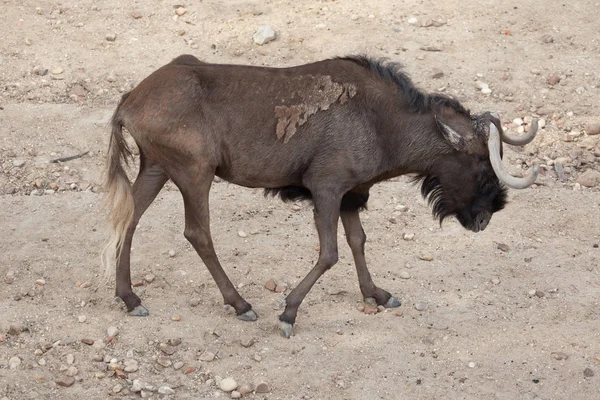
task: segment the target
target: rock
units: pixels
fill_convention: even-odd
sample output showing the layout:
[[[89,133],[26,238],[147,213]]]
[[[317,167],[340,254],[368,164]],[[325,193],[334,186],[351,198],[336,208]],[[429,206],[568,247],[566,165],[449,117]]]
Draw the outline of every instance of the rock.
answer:
[[[510,250],[509,246],[503,243],[497,243],[497,248],[503,252],[508,252]]]
[[[554,42],[554,38],[550,35],[548,34],[544,34],[541,39],[543,43],[547,44],[552,43]]]
[[[197,368],[193,367],[188,367],[184,369],[183,373],[187,375],[191,374],[195,372],[196,372]]]
[[[19,336],[22,330],[21,326],[17,324],[11,324],[9,325],[8,334],[12,336]]]
[[[351,15],[351,20],[355,21],[359,19],[360,18],[359,15],[355,14]]]
[[[64,377],[54,382],[59,386],[64,387],[68,387],[72,386],[75,382],[75,378],[71,377]]]
[[[243,237],[241,238],[246,238],[247,236],[247,235],[244,231],[240,230],[238,232],[238,236]]]
[[[114,42],[116,40],[117,36],[115,33],[108,33],[105,37],[106,40],[110,42]]]
[[[264,25],[259,27],[253,35],[253,42],[259,45],[263,45],[267,43],[276,39],[277,35],[275,31],[270,25]]]
[[[596,157],[600,157],[600,146],[596,146],[594,149],[594,156]]]
[[[44,351],[41,349],[37,349],[34,351],[34,355],[36,356],[40,356],[44,354]]]
[[[82,315],[78,316],[78,322],[80,323],[84,323],[86,321],[86,317],[85,315]]]
[[[231,377],[226,377],[228,378],[222,379],[219,383],[219,385],[220,389],[226,392],[230,392],[236,389],[238,386],[237,382]]]
[[[95,341],[92,339],[86,338],[82,338],[84,339],[79,340],[83,343],[87,345],[94,345]]]
[[[18,159],[14,159],[12,163],[14,167],[15,167],[19,168],[24,166],[25,164],[25,160]]]
[[[10,358],[8,362],[8,367],[9,365],[10,370],[14,370],[18,368],[21,364],[21,360],[18,356],[14,356]]]
[[[175,347],[167,345],[168,344],[162,343],[159,346],[160,350],[165,354],[169,355],[173,355],[177,350]]]
[[[175,257],[176,253],[175,250],[171,249],[168,253],[171,258]]]
[[[265,282],[264,287],[269,290],[274,292],[277,286],[277,285],[274,279],[272,278],[271,278]]]
[[[262,356],[260,354],[256,353],[253,358],[256,362],[261,362],[262,360]]]
[[[175,394],[175,390],[168,386],[162,386],[158,388],[158,393],[164,395],[170,395]]]
[[[323,23],[320,23],[314,26],[316,27],[314,28],[319,29],[326,29],[327,27],[327,25]]]
[[[131,14],[131,16],[135,19],[140,19],[144,16],[138,11],[133,11]]]
[[[130,391],[136,393],[141,391],[145,386],[139,379],[134,379],[132,382],[132,387],[131,385]]]
[[[255,340],[253,337],[249,336],[245,336],[241,338],[240,342],[243,347],[248,348],[254,345],[255,341]]]
[[[66,374],[67,376],[72,377],[78,374],[78,372],[79,372],[77,368],[73,366],[72,366],[67,369]]]
[[[118,385],[113,386],[112,391],[114,393],[118,393],[122,391],[123,387],[121,384],[116,384]]]
[[[253,390],[253,386],[249,383],[245,383],[240,386],[237,389],[238,392],[243,395],[246,394],[251,393]]]
[[[409,210],[408,206],[402,205],[398,205],[394,207],[394,210],[400,212],[405,212]]]
[[[46,283],[47,282],[43,279],[39,279],[35,281],[35,284],[39,286],[44,286]]]
[[[52,75],[59,75],[63,74],[64,70],[63,68],[59,67],[54,67],[56,68],[52,68],[51,71]]]
[[[107,328],[107,335],[111,337],[116,337],[119,333],[119,331],[117,327],[111,326]]]
[[[585,368],[583,372],[584,377],[592,377],[596,374],[594,372],[591,368],[587,367],[589,368]]]
[[[370,315],[377,314],[379,310],[378,310],[377,306],[373,305],[367,305],[363,307],[362,312],[365,314]]]
[[[414,239],[415,235],[414,233],[406,233],[403,235],[403,239],[406,241],[410,241]]]
[[[559,76],[555,74],[548,76],[547,81],[548,84],[552,86],[557,85],[561,80],[560,76]]]
[[[38,364],[41,366],[45,366],[46,364],[46,360],[43,358],[42,358],[38,360]]]
[[[589,135],[600,135],[600,124],[589,124],[586,129],[586,133]]]
[[[173,363],[173,367],[176,371],[177,370],[181,369],[184,365],[184,363],[180,361]]]
[[[469,368],[474,368],[476,367],[476,363],[474,362],[469,362],[468,365]]]
[[[73,354],[67,354],[66,358],[67,364],[72,365],[74,362],[75,361],[74,356]]]
[[[545,296],[545,293],[542,291],[536,290],[535,292],[535,296],[539,298],[541,298]]]
[[[501,282],[499,278],[494,278],[491,280],[492,284],[497,285],[501,283],[499,282]]]
[[[562,352],[554,352],[550,354],[557,360],[564,360],[568,359],[568,355],[566,353]]]
[[[47,74],[49,69],[39,65],[37,65],[33,67],[32,72],[37,75],[39,76],[43,76]]]
[[[432,256],[424,255],[420,255],[419,258],[420,260],[427,261],[429,262],[433,260],[433,257]]]
[[[238,399],[242,397],[242,395],[239,391],[235,391],[235,390],[231,392],[231,398],[236,399]]]
[[[128,359],[124,361],[124,364],[125,366],[123,370],[129,373],[138,371],[139,368],[138,363],[136,360],[132,359]]]
[[[401,271],[399,274],[400,278],[405,279],[410,279],[411,277],[410,273],[409,273],[406,271]]]
[[[555,161],[554,164],[554,168],[557,175],[557,177],[561,182],[565,182],[567,179],[565,175],[563,164]]]
[[[110,83],[116,82],[117,78],[114,72],[109,72],[105,79],[108,82],[112,82]]]
[[[436,79],[442,78],[444,75],[444,71],[438,68],[433,68],[431,71],[431,78]]]
[[[600,183],[600,171],[591,170],[587,170],[577,178],[577,183],[578,183],[582,186],[589,187],[593,187]]]
[[[287,284],[283,283],[279,284],[277,284],[274,291],[277,293],[282,293],[286,291],[287,289]]]
[[[262,381],[256,385],[255,392],[258,393],[269,393],[271,390],[269,386],[266,382]]]
[[[217,350],[213,348],[208,348],[204,350],[204,351],[199,357],[200,362],[201,361],[210,362],[214,360],[217,354]]]
[[[196,307],[200,304],[200,300],[196,298],[194,298],[189,301],[190,308],[191,307]]]
[[[181,319],[180,315],[176,315],[178,314],[174,315],[171,318],[172,321],[181,321]]]
[[[424,311],[428,308],[428,304],[426,302],[422,301],[416,301],[414,305],[415,309],[419,311]]]
[[[150,273],[151,274],[147,274],[144,278],[144,280],[148,283],[152,283],[155,279],[156,278],[155,275]]]
[[[174,11],[177,16],[182,16],[187,13],[187,9],[183,7],[177,7]]]
[[[293,211],[297,212],[301,210],[303,208],[299,205],[293,205],[292,207],[292,211]]]

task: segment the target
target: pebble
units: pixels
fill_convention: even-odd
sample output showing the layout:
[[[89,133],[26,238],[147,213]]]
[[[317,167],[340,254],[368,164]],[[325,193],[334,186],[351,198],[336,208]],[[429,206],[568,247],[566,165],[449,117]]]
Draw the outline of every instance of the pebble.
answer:
[[[54,67],[56,68],[52,68],[51,71],[52,75],[59,75],[63,73],[64,71],[64,69],[60,67]]]
[[[253,358],[256,362],[261,362],[262,360],[262,356],[260,354],[256,353]]]
[[[236,399],[238,399],[242,397],[242,395],[239,391],[235,391],[235,390],[231,392],[231,398]]]
[[[12,336],[19,336],[22,330],[21,326],[17,324],[11,324],[9,325],[8,334]]]
[[[240,342],[243,347],[248,348],[254,345],[255,341],[255,340],[253,337],[249,336],[245,336],[241,338]]]
[[[180,315],[176,315],[178,314],[174,315],[171,318],[172,321],[180,321],[181,319]]]
[[[92,339],[87,338],[83,338],[82,340],[81,338],[81,342],[87,345],[94,345],[95,341]]]
[[[237,388],[237,391],[242,395],[250,393],[253,391],[253,387],[252,385],[248,383],[245,383],[243,384]]]
[[[177,7],[174,11],[177,16],[182,16],[187,13],[187,9],[183,7]]]
[[[468,365],[469,368],[474,368],[476,367],[476,363],[474,362],[469,362]]]
[[[411,277],[410,273],[406,271],[401,271],[399,274],[400,278],[405,279],[410,279]]]
[[[419,311],[424,311],[427,309],[428,305],[426,302],[422,301],[416,301],[414,305],[415,309]]]
[[[111,337],[116,337],[119,333],[119,331],[117,327],[111,326],[107,328],[107,335]]]
[[[36,356],[40,356],[44,354],[44,351],[41,349],[37,349],[34,351],[34,355]]]
[[[14,356],[10,358],[8,364],[10,369],[13,370],[17,369],[21,364],[21,360],[18,356]]]
[[[67,376],[72,377],[78,374],[78,372],[79,372],[77,368],[73,366],[72,366],[67,369],[66,374]]]
[[[274,279],[272,278],[271,278],[267,280],[264,285],[265,288],[271,291],[275,291],[277,285]]]
[[[406,241],[410,241],[414,239],[415,235],[414,233],[406,233],[403,235],[403,239]]]
[[[159,346],[160,349],[164,354],[169,355],[173,355],[177,350],[175,347],[167,345],[168,344],[161,343]]]
[[[362,308],[362,312],[365,314],[370,315],[377,314],[379,310],[378,310],[377,306],[369,305],[367,305]]]
[[[499,282],[501,282],[499,278],[494,278],[491,280],[492,284],[497,285],[501,283]]]
[[[542,291],[536,290],[535,292],[535,296],[539,298],[541,298],[545,296],[545,293]]]
[[[195,372],[196,372],[197,369],[194,367],[188,367],[184,369],[183,373],[187,375],[191,374]]]
[[[54,382],[59,386],[64,387],[68,387],[72,386],[75,382],[75,378],[71,377],[64,377]]]
[[[237,382],[231,377],[226,377],[228,378],[222,379],[219,383],[219,385],[220,389],[226,392],[230,392],[236,389],[238,386]]]
[[[598,171],[592,170],[588,170],[583,173],[577,178],[577,183],[578,183],[582,186],[589,187],[593,187],[600,183],[600,172]]]
[[[124,361],[124,364],[125,366],[123,370],[129,373],[138,371],[139,368],[138,363],[136,360],[132,359],[128,359]]]
[[[177,370],[181,369],[184,365],[184,363],[180,361],[173,363],[173,367],[176,371]]]
[[[421,255],[420,254],[419,259],[424,261],[428,261],[428,262],[433,260],[433,258],[434,257],[425,255]]]
[[[407,22],[409,23],[407,24],[414,25],[418,25],[419,23],[419,22],[418,18],[414,17],[409,17],[411,18],[408,18]]]
[[[528,295],[533,296],[536,294],[536,290],[534,289],[528,291]]]
[[[80,288],[87,288],[91,287],[92,283],[90,281],[86,281],[82,283],[81,282]]]
[[[596,157],[600,157],[600,146],[596,146],[594,149],[594,156]]]
[[[291,209],[296,212],[300,211],[303,208],[299,205],[293,205]]]
[[[139,19],[143,17],[143,15],[138,11],[133,11],[131,14],[131,16],[135,19]]]
[[[259,45],[263,45],[267,43],[276,39],[277,35],[275,31],[270,25],[264,25],[259,27],[253,35],[253,42]]]
[[[444,75],[444,71],[438,68],[433,68],[431,71],[431,78],[436,79],[442,78]]]
[[[114,393],[118,393],[122,391],[123,387],[121,384],[119,384],[115,385],[112,389],[113,394]]]
[[[85,315],[82,315],[78,316],[78,322],[80,323],[84,323],[86,321],[86,317]]]
[[[238,236],[243,237],[241,238],[246,238],[247,236],[247,235],[244,231],[240,230],[238,232]]]
[[[176,253],[175,250],[171,249],[170,251],[169,249],[168,255],[169,253],[169,257],[175,257]]]
[[[396,205],[394,209],[395,211],[404,212],[408,211],[408,206],[402,205]]]
[[[589,124],[586,129],[586,133],[589,135],[600,135],[600,124]]]
[[[14,167],[18,167],[19,168],[25,165],[25,160],[16,159],[15,161],[14,159],[12,163]]]
[[[170,395],[175,394],[175,390],[168,386],[162,386],[158,388],[158,393],[164,395]]]
[[[566,353],[562,352],[554,352],[550,354],[557,360],[564,360],[568,359],[568,355]]]
[[[497,246],[497,248],[503,252],[508,252],[510,250],[509,246],[503,243],[498,243]]]
[[[105,37],[106,40],[110,42],[114,42],[116,40],[117,36],[115,33],[108,33]]]
[[[136,393],[141,391],[145,385],[138,379],[134,379],[131,386],[130,391]]]
[[[116,76],[114,72],[108,72],[110,73],[106,76],[105,80],[112,83],[113,81],[114,83],[117,79]]]
[[[200,304],[200,300],[196,298],[192,299],[189,302],[190,307],[196,307]]]
[[[74,355],[72,354],[67,354],[66,358],[67,364],[71,365],[73,364],[75,359],[74,360]]]
[[[548,76],[547,81],[548,84],[552,86],[557,85],[561,80],[560,76],[559,76],[555,74]]]
[[[542,42],[546,44],[552,43],[554,42],[554,38],[550,35],[548,34],[546,34],[542,36]]]
[[[286,291],[287,289],[287,284],[283,283],[279,284],[277,284],[275,288],[275,292],[278,293],[282,293]]]
[[[256,385],[255,392],[258,393],[269,393],[271,390],[269,386],[266,382],[262,381]]]
[[[154,274],[147,274],[144,278],[144,280],[148,283],[152,283],[155,279],[156,278]]]
[[[201,361],[210,362],[214,360],[216,356],[217,352],[217,350],[213,348],[207,348],[199,357],[200,362]]]
[[[35,284],[40,286],[44,286],[46,283],[47,282],[43,279],[39,279],[35,281]]]
[[[46,360],[43,358],[42,358],[38,360],[38,364],[41,366],[45,366],[46,364]]]
[[[592,377],[596,374],[594,372],[591,368],[587,367],[589,368],[585,368],[583,372],[584,377]]]
[[[359,15],[355,14],[351,15],[351,20],[355,21],[359,19],[360,18]]]
[[[42,76],[46,75],[48,72],[48,68],[38,65],[37,65],[33,67],[32,72],[37,75]]]

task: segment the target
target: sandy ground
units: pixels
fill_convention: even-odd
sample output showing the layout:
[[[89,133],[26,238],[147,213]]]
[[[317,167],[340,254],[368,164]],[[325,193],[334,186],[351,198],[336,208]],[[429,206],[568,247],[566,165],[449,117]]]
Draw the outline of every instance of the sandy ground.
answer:
[[[549,4],[543,1],[516,2],[350,1],[199,1],[192,4],[160,1],[46,2],[0,0],[0,227],[0,399],[209,398],[229,398],[216,384],[220,377],[233,377],[238,384],[268,382],[270,394],[244,394],[244,398],[289,399],[600,399],[600,187],[586,187],[586,178],[600,170],[599,135],[592,135],[600,104],[600,46],[596,19],[600,5],[592,1]],[[537,186],[521,191],[511,191],[509,207],[495,215],[486,231],[475,235],[449,220],[441,229],[409,180],[403,177],[375,187],[363,219],[368,238],[367,259],[377,284],[401,298],[402,308],[368,316],[358,310],[362,303],[351,255],[340,233],[340,262],[316,284],[301,306],[293,339],[280,338],[275,321],[286,293],[269,292],[263,285],[269,278],[293,288],[316,262],[318,245],[310,209],[264,199],[262,192],[216,182],[211,193],[213,235],[217,251],[230,277],[261,317],[254,323],[243,323],[221,304],[220,292],[183,234],[183,208],[180,193],[169,183],[143,218],[134,240],[132,263],[136,291],[151,310],[150,318],[128,318],[113,297],[113,283],[102,283],[98,254],[107,235],[99,187],[108,139],[107,122],[121,95],[158,67],[187,52],[207,61],[287,66],[344,54],[366,53],[404,63],[409,74],[422,88],[456,96],[474,111],[498,110],[509,128],[514,118],[539,117],[546,123],[535,142],[522,149],[508,148],[504,163],[515,172],[536,162],[542,166]],[[263,46],[254,45],[251,34],[262,24],[273,25],[279,38]],[[138,369],[120,378],[103,359],[118,361],[121,372],[127,359],[136,359]],[[66,388],[55,383],[74,371],[76,383]],[[103,342],[111,325],[120,331],[114,342]],[[148,385],[140,394],[131,391],[134,378]],[[206,348],[218,351],[214,361],[201,361]],[[60,163],[48,161],[87,152],[82,158]],[[171,342],[175,354],[161,352],[160,344]],[[476,81],[488,83],[491,94],[481,93]],[[428,303],[425,312],[414,309],[417,300]],[[175,10],[179,3],[188,11],[177,17]],[[445,74],[440,78],[431,77],[437,67]],[[405,233],[415,234],[413,241],[402,240]],[[240,345],[251,337],[255,342],[248,347]]]

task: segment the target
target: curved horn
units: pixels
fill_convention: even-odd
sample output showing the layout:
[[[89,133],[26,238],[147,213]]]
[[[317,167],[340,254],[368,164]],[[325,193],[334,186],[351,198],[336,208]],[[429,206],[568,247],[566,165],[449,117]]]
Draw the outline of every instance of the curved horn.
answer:
[[[499,180],[511,188],[516,189],[523,189],[532,185],[538,177],[538,166],[535,164],[526,176],[522,178],[518,178],[511,175],[504,169],[500,155],[500,135],[495,125],[491,122],[490,127],[490,131],[488,145],[490,160],[494,171]]]
[[[509,144],[517,146],[523,146],[531,142],[535,138],[538,128],[538,119],[533,119],[528,133],[521,136],[517,136],[504,132],[502,134],[502,141]]]

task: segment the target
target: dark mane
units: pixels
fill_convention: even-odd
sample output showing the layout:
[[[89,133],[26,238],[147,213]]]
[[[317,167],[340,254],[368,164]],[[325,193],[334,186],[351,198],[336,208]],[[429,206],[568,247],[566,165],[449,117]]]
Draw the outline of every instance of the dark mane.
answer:
[[[363,55],[351,55],[353,56],[342,57],[338,59],[351,61],[363,67],[372,71],[381,78],[397,85],[404,94],[412,111],[418,113],[425,113],[444,106],[452,109],[457,113],[470,117],[470,112],[456,100],[447,96],[439,94],[427,94],[418,89],[413,83],[407,74],[403,72],[401,64],[381,58],[374,59]]]

